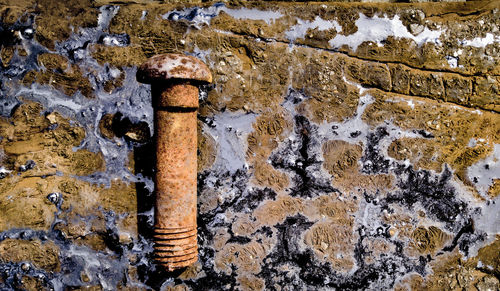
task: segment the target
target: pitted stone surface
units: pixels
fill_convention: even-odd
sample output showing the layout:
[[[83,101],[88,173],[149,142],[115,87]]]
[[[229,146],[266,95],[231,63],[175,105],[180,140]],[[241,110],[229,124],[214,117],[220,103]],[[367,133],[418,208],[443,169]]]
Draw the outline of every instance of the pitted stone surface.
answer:
[[[499,31],[499,1],[393,4],[323,2],[319,3],[234,1],[216,4],[190,0],[190,5],[172,1],[65,1],[4,1],[2,5],[0,65],[0,214],[0,245],[9,253],[0,255],[0,289],[60,289],[247,290],[499,290],[500,202]],[[201,87],[197,119],[198,153],[198,229],[170,236],[153,229],[154,125],[150,86],[136,82],[137,67],[155,54],[188,54],[202,59],[213,74],[213,85]],[[170,254],[191,254],[192,248],[182,252],[167,245],[170,240],[192,238],[196,232],[199,259],[190,269],[165,275],[154,266],[154,238],[168,242],[159,249]]]

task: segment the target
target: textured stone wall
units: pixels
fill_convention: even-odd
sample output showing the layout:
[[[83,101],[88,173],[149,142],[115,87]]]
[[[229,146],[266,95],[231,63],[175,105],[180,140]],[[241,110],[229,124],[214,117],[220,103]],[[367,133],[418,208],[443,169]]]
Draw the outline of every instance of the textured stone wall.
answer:
[[[300,3],[278,2],[178,3],[146,1],[0,1],[1,82],[0,101],[0,289],[53,290],[335,290],[497,290],[500,286],[500,3],[493,1],[428,4]],[[214,84],[201,89],[198,128],[199,165],[198,184],[199,262],[188,269],[166,275],[152,265],[153,181],[153,129],[150,87],[135,80],[137,66],[154,54],[176,52],[197,56],[208,64],[214,76]]]

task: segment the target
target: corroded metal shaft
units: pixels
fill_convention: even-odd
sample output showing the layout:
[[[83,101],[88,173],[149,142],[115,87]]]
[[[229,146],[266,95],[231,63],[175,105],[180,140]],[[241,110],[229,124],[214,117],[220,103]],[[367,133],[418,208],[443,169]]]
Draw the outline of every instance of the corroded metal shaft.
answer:
[[[153,57],[141,66],[136,74],[139,82],[150,83],[155,114],[156,160],[156,166],[155,189],[156,195],[154,235],[155,247],[155,259],[158,265],[163,266],[167,271],[171,271],[188,266],[197,261],[198,256],[197,237],[197,130],[198,84],[204,82],[209,83],[212,79],[210,72],[206,65],[194,57],[175,54],[167,54]]]

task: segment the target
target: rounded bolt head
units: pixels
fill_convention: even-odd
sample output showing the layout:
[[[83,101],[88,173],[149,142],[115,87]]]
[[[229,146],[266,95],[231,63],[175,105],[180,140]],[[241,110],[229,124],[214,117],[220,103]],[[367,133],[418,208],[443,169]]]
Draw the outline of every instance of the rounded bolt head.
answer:
[[[202,61],[195,57],[181,54],[163,54],[161,55],[153,56],[140,66],[137,72],[137,79],[139,82],[148,84],[160,81],[175,79],[195,80],[196,81],[210,83],[212,82],[212,76],[210,71],[206,65]]]

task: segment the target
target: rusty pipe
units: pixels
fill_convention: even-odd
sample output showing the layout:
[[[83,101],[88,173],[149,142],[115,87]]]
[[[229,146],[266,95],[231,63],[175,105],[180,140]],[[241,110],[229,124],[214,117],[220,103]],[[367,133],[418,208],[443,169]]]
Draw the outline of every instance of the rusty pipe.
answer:
[[[151,88],[154,113],[154,127],[156,142],[156,162],[155,189],[156,197],[154,231],[154,250],[156,263],[169,271],[189,266],[198,260],[197,231],[197,134],[198,84],[212,82],[212,76],[207,66],[197,58],[178,54],[165,54],[152,57],[139,67],[137,74],[137,80],[142,83],[151,84]]]

